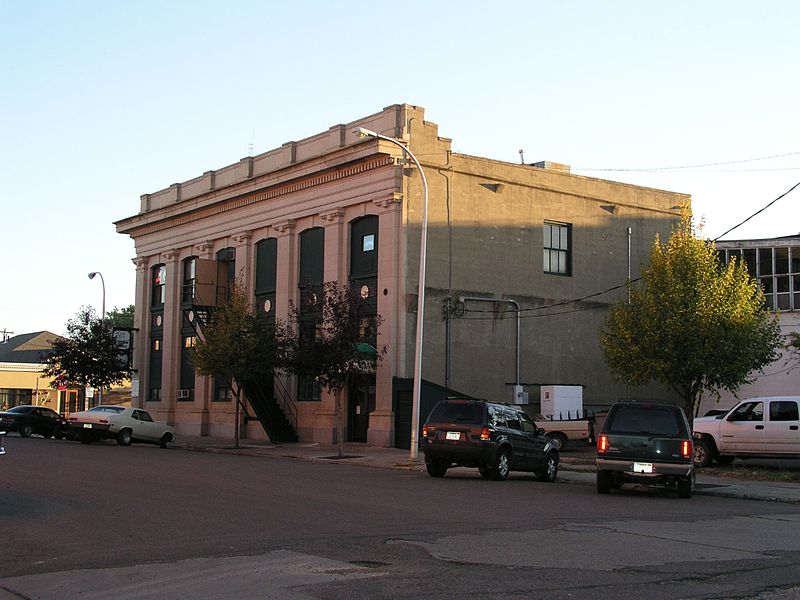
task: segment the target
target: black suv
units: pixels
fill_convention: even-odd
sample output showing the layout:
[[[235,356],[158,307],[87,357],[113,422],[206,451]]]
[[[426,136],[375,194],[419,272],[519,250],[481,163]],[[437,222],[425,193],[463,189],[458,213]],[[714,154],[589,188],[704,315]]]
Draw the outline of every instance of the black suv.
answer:
[[[606,418],[597,441],[597,492],[605,495],[612,489],[618,489],[626,482],[648,485],[657,485],[676,490],[680,498],[690,498],[694,489],[695,481],[692,434],[683,410],[679,407],[668,403],[624,401],[613,404]]]
[[[431,412],[423,428],[421,441],[428,473],[433,477],[443,477],[450,466],[477,467],[482,477],[486,479],[505,480],[511,470],[534,472],[540,480],[550,482],[555,481],[558,469],[559,455],[553,444],[524,412],[511,406],[472,399],[448,399],[438,403]]]

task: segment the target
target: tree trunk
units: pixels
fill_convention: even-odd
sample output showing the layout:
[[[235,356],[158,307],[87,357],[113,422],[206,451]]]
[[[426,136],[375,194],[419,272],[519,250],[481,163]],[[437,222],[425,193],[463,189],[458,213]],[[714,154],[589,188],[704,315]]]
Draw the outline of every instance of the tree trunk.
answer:
[[[335,392],[335,414],[337,433],[338,457],[341,458],[344,456],[343,447],[343,413],[341,405],[340,390],[337,388]]]

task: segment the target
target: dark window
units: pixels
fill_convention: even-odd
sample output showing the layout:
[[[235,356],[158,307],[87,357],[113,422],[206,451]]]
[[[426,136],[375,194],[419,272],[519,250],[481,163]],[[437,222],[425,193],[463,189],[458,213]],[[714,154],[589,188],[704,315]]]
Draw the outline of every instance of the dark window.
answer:
[[[772,256],[772,248],[760,248],[758,251],[758,259],[759,263],[758,266],[760,275],[770,275],[773,273]]]
[[[648,407],[620,406],[610,414],[604,427],[609,434],[651,434],[675,437],[685,435],[683,426],[679,411],[669,407]]]
[[[196,295],[197,261],[196,257],[190,257],[184,260],[183,267],[182,303],[193,304]]]
[[[303,231],[299,237],[300,252],[299,250],[300,260],[299,285],[302,286],[320,284],[324,281],[324,228],[313,228]]]
[[[506,418],[508,427],[517,431],[521,431],[521,427],[519,415],[516,411],[510,410],[506,410],[507,415]]]
[[[151,299],[151,306],[163,306],[166,298],[166,266],[162,264],[153,267],[151,271],[152,275],[151,280],[152,284]]]
[[[256,245],[256,261],[255,304],[257,315],[271,323],[275,322],[276,279],[277,269],[277,238],[269,238],[259,241]]]
[[[490,427],[506,427],[506,417],[504,411],[501,410],[494,406],[488,406],[488,412],[489,416],[488,425]]]
[[[544,237],[543,248],[543,264],[544,272],[553,274],[564,275],[571,275],[571,225],[551,222],[545,222],[543,230]]]
[[[313,377],[307,376],[298,376],[298,401],[321,401],[321,387],[318,382]]]
[[[216,297],[218,305],[225,304],[229,298],[230,292],[234,285],[236,276],[235,265],[235,248],[230,247],[221,250],[216,253],[217,267],[217,282]]]
[[[435,406],[428,419],[429,422],[448,423],[459,423],[477,425],[483,424],[484,408],[485,405],[479,402],[467,401],[442,401]]]
[[[800,420],[800,417],[798,413],[798,406],[796,401],[773,401],[770,405],[770,421],[796,421]]]
[[[528,433],[537,433],[538,428],[531,418],[527,414],[521,413],[520,416],[520,420],[523,432]]]
[[[350,278],[358,278],[377,275],[378,265],[377,237],[379,220],[377,216],[369,215],[352,221],[350,225]]]
[[[763,403],[759,401],[755,402],[748,402],[741,405],[731,414],[728,420],[733,421],[763,421]]]

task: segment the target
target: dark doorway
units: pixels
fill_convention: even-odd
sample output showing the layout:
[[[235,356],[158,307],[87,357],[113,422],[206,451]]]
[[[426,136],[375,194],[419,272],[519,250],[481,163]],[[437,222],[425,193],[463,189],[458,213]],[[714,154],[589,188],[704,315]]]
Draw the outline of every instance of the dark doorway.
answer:
[[[369,424],[369,413],[375,409],[375,375],[362,375],[352,378],[348,392],[348,416],[347,441],[366,443]]]

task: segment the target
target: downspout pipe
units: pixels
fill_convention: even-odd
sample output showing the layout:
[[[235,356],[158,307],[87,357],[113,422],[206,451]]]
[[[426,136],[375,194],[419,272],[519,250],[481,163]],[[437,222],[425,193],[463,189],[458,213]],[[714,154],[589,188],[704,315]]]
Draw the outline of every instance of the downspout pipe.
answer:
[[[516,355],[515,378],[515,385],[520,385],[520,307],[518,302],[512,299],[479,297],[465,297],[463,296],[459,298],[460,302],[464,303],[468,301],[497,303],[498,302],[510,304],[513,306],[516,314]]]

